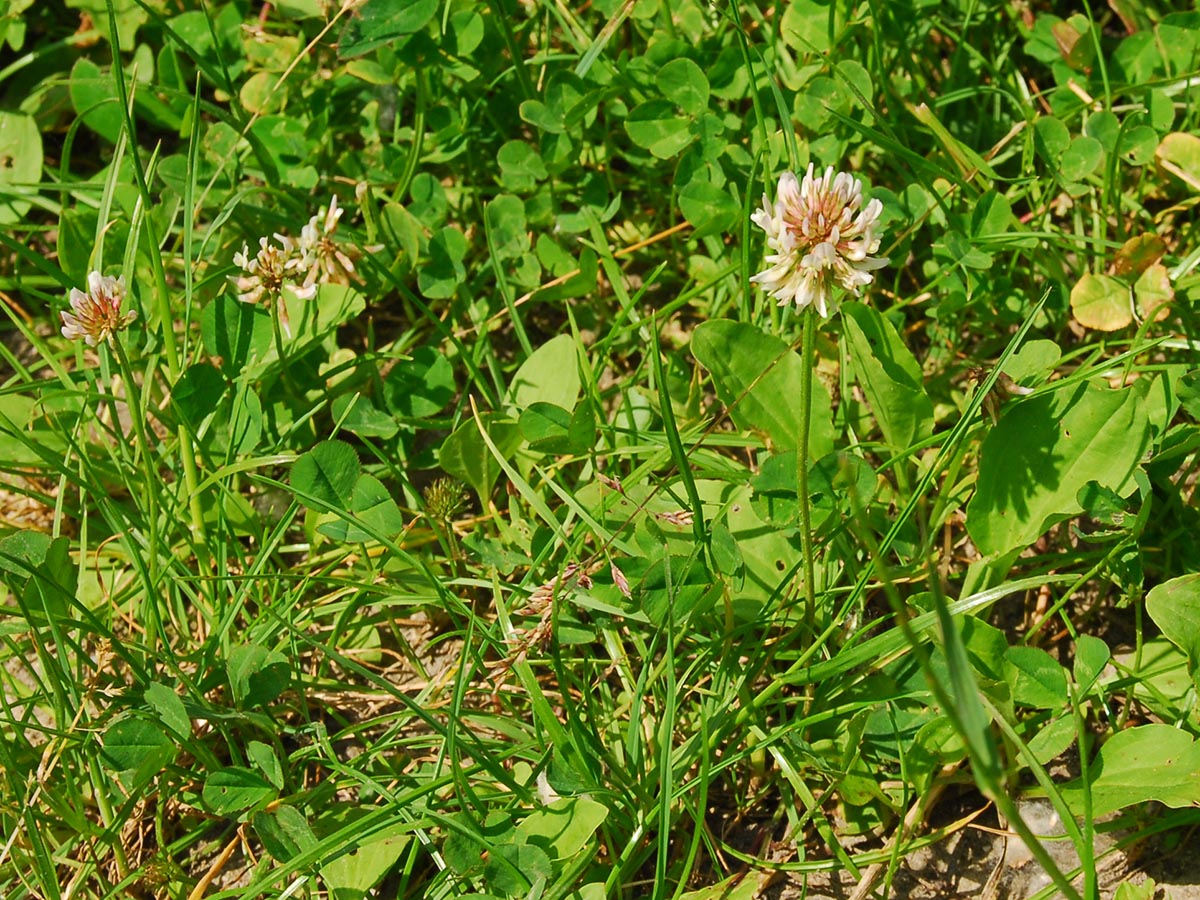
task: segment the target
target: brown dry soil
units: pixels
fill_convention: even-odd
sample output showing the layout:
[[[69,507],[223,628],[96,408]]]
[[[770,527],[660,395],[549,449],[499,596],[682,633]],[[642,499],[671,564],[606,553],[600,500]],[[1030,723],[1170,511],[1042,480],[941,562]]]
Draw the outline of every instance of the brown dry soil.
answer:
[[[866,886],[845,872],[776,879],[760,896],[774,900],[853,900],[888,897],[898,900],[944,900],[964,898],[975,900],[1026,900],[1050,888],[1051,880],[1019,837],[1002,834],[1001,830],[967,826],[939,843],[913,853],[898,866],[887,891],[881,876],[872,891],[865,892]],[[1178,834],[1131,843],[1122,831],[1098,833],[1096,840],[1096,866],[1101,897],[1109,900],[1123,883],[1142,884],[1151,879],[1157,884],[1153,900],[1200,900],[1200,828],[1179,839]],[[1079,868],[1079,859],[1051,806],[1045,801],[1022,801],[1021,813],[1062,871],[1069,873]],[[1041,896],[1057,898],[1063,895],[1051,890]],[[1074,884],[1081,889],[1081,877]]]

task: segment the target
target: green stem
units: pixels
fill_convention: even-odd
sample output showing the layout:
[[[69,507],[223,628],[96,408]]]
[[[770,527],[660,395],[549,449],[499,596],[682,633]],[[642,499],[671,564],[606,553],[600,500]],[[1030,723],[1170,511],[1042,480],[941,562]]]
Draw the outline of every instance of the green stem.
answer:
[[[815,634],[815,569],[813,539],[812,535],[808,461],[810,442],[810,428],[815,342],[815,323],[816,311],[811,305],[802,311],[803,323],[801,385],[801,421],[797,459],[797,475],[799,518],[804,568],[805,622],[810,635]]]
[[[157,315],[162,329],[163,347],[166,358],[169,384],[173,389],[182,374],[181,360],[175,332],[169,291],[161,256],[161,248],[151,212],[154,204],[138,149],[130,99],[121,62],[116,12],[113,0],[105,0],[109,19],[109,37],[113,55],[112,74],[133,161],[133,170],[143,208],[143,226],[148,244],[148,253],[154,278]],[[199,482],[194,450],[188,430],[180,425],[178,435],[185,489],[187,493],[193,536],[200,547],[207,547],[206,531],[197,486]],[[146,374],[147,385],[153,378],[149,370]]]
[[[143,499],[148,526],[148,537],[150,592],[146,598],[147,620],[145,624],[147,632],[147,644],[152,654],[157,648],[162,629],[157,605],[154,599],[159,579],[159,543],[158,524],[159,514],[156,487],[160,482],[154,468],[154,456],[146,431],[140,391],[119,335],[113,335],[110,344],[114,352],[125,387],[126,403],[137,441],[144,476]],[[120,432],[121,426],[114,407],[114,427]]]
[[[101,819],[106,831],[111,831],[115,820],[113,808],[107,794],[108,783],[99,770],[95,756],[89,754],[87,761],[88,774],[91,778],[93,792]],[[125,878],[129,871],[129,862],[119,835],[111,843],[118,875],[121,879]]]
[[[428,100],[428,89],[423,70],[419,65],[415,71],[415,81],[416,103],[413,120],[413,136],[409,153],[393,196],[397,202],[404,202],[404,198],[410,188],[420,161],[425,133],[425,119]]]

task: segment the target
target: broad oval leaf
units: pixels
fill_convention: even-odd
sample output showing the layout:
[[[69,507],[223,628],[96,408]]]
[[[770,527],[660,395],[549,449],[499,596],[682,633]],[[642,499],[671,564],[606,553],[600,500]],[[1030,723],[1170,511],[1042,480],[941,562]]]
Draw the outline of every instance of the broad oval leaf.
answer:
[[[358,7],[343,29],[337,44],[338,54],[342,59],[364,55],[378,47],[396,42],[421,29],[432,19],[439,7],[439,0],[369,0]]]
[[[1085,694],[1090,690],[1102,673],[1111,656],[1108,646],[1102,639],[1091,635],[1083,634],[1076,640],[1075,657],[1073,663],[1073,675],[1081,693]]]
[[[1059,709],[1065,706],[1068,699],[1065,670],[1045,650],[1035,647],[1017,645],[1006,649],[1004,663],[1005,677],[1010,687],[1013,702],[1018,705],[1041,709]]]
[[[338,395],[331,404],[331,411],[335,421],[342,428],[361,437],[370,437],[391,438],[398,432],[399,426],[394,417],[378,409],[371,397],[360,393]]]
[[[354,489],[358,479],[360,466],[357,454],[351,446],[341,441],[331,440],[321,443],[298,458],[292,468],[290,482],[294,490],[327,506],[350,511]]]
[[[759,432],[765,436],[777,452],[798,447],[801,428],[799,404],[802,360],[783,340],[753,325],[720,319],[702,323],[693,333],[691,347],[695,358],[711,373],[718,395],[738,427]],[[814,376],[810,436],[810,457],[815,460],[832,452],[834,435],[830,398],[825,386]]]
[[[1157,235],[1147,233],[1131,238],[1125,242],[1115,255],[1112,273],[1118,276],[1139,275],[1160,259],[1167,250],[1165,241]]]
[[[697,116],[707,108],[709,96],[709,83],[702,69],[693,61],[685,57],[679,57],[668,62],[659,69],[656,78],[656,83],[660,91],[686,113],[692,116]]]
[[[1026,340],[1026,342],[1017,351],[1010,356],[1003,370],[1012,380],[1019,383],[1044,380],[1062,357],[1061,349],[1055,342],[1045,339]]]
[[[316,529],[321,533],[338,540],[350,542],[363,542],[375,539],[377,535],[392,537],[404,527],[405,520],[387,488],[375,477],[365,473],[360,475],[355,485],[350,511],[370,530],[350,521],[340,518],[322,524]]]
[[[325,282],[318,285],[316,296],[310,300],[297,296],[290,286],[283,291],[282,295],[291,329],[291,335],[283,334],[284,352],[290,356],[295,356],[327,338],[334,329],[358,317],[365,308],[365,300],[356,287],[332,282]]]
[[[446,472],[473,488],[485,507],[501,469],[490,449],[479,433],[479,426],[474,419],[469,419],[447,437],[440,448],[439,463]],[[518,422],[492,414],[483,414],[481,417],[489,437],[506,459],[510,457],[522,443]]]
[[[523,101],[519,107],[519,114],[521,119],[531,125],[547,133],[558,134],[564,132],[563,116],[560,110],[551,109],[547,104],[535,99]]]
[[[223,371],[230,377],[237,376],[250,361],[265,358],[271,345],[273,329],[269,313],[253,305],[241,302],[226,293],[218,296],[205,307],[201,316],[201,333],[205,349],[210,357],[218,358]]]
[[[271,746],[263,742],[253,740],[248,742],[246,749],[247,756],[275,787],[282,790],[284,786],[284,777],[283,770],[275,751]]]
[[[466,278],[466,270],[463,261],[468,249],[468,243],[461,231],[451,226],[446,226],[436,233],[429,241],[429,261],[418,270],[418,285],[422,294],[429,299],[443,299],[453,296],[456,289]]]
[[[542,158],[536,149],[524,141],[518,140],[511,140],[502,145],[497,155],[497,160],[502,173],[502,181],[507,188],[513,190],[530,190],[535,183],[548,177],[548,171]]]
[[[235,454],[248,454],[258,445],[262,432],[263,412],[258,394],[253,390],[246,389],[240,392],[234,403],[229,423],[229,446]]]
[[[124,119],[116,93],[114,79],[111,72],[103,70],[93,62],[81,57],[72,67],[68,84],[68,93],[75,111],[87,127],[111,143],[116,143],[124,126]],[[7,131],[6,122],[0,118],[0,136]]]
[[[386,874],[413,838],[411,834],[403,833],[403,822],[398,825],[355,841],[347,852],[336,855],[322,864],[320,872],[323,881],[334,897],[346,896],[351,898],[366,897],[368,893]],[[332,811],[323,812],[317,823],[319,829],[326,833],[335,825],[341,827],[371,813],[371,807],[336,807]]]
[[[387,404],[396,414],[408,418],[425,418],[435,415],[447,406],[453,399],[457,389],[452,363],[434,347],[424,346],[414,350],[409,358],[398,361],[384,379],[384,393]]]
[[[597,801],[585,796],[559,799],[527,816],[517,827],[516,831],[525,837],[529,843],[537,844],[551,852],[552,858],[561,861],[569,860],[582,850],[594,833],[605,820],[609,811],[608,807]]]
[[[144,697],[148,705],[157,713],[159,720],[179,737],[187,737],[191,735],[191,722],[182,700],[169,686],[155,681],[149,685],[145,692]]]
[[[1187,654],[1194,673],[1200,663],[1200,574],[1191,574],[1179,577],[1157,585],[1148,592],[1145,603],[1147,611],[1166,637],[1182,649]]]
[[[52,542],[51,538],[42,532],[30,530],[21,530],[8,535],[0,540],[0,571],[7,571],[18,575],[25,579],[30,575],[30,570],[43,565],[48,557]]]
[[[225,393],[226,382],[217,368],[207,363],[196,363],[187,368],[176,383],[171,393],[171,398],[182,419],[196,432],[204,419],[216,411]]]
[[[1164,136],[1157,149],[1156,155],[1161,165],[1170,172],[1189,184],[1193,189],[1200,190],[1200,137],[1186,132],[1176,132]]]
[[[672,622],[679,624],[694,615],[701,615],[710,609],[723,590],[723,583],[713,578],[706,567],[692,558],[665,554],[648,565],[637,588],[642,609],[650,620],[657,625],[666,624],[669,613]]]
[[[648,150],[657,158],[666,159],[673,157],[692,141],[688,119],[679,115],[674,104],[666,100],[650,100],[636,107],[625,120],[625,128],[631,140],[638,146]]]
[[[1145,318],[1151,318],[1155,321],[1160,321],[1170,315],[1168,305],[1176,297],[1167,268],[1159,262],[1147,267],[1134,284],[1134,294],[1140,314]]]
[[[534,884],[544,884],[553,875],[553,864],[548,854],[539,847],[533,844],[511,842],[496,843],[490,850],[484,868],[484,878],[489,885],[506,897],[539,896],[531,890]]]
[[[858,302],[842,306],[845,333],[853,358],[854,371],[879,424],[885,440],[895,451],[902,452],[915,441],[930,436],[933,426],[933,406],[923,386],[924,377],[919,365],[890,322],[874,309]]]
[[[521,199],[511,194],[500,194],[485,205],[484,212],[484,219],[488,233],[489,245],[493,248],[495,259],[502,260],[517,258],[529,249],[530,239],[527,228],[525,207]]]
[[[578,365],[578,352],[575,338],[569,334],[562,334],[543,344],[520,366],[509,385],[508,401],[522,411],[537,402],[549,403],[569,411],[574,410],[581,386]]]
[[[1070,144],[1070,133],[1067,127],[1059,119],[1049,116],[1039,116],[1034,123],[1034,144],[1035,150],[1046,161],[1052,165],[1057,166],[1063,154]]]
[[[317,844],[318,840],[303,813],[292,805],[282,804],[273,810],[257,812],[252,818],[253,827],[268,851],[275,859],[284,862],[313,849]]]
[[[825,54],[831,50],[833,37],[839,33],[845,21],[845,14],[837,4],[829,5],[812,0],[793,0],[785,5],[779,27],[782,39],[785,44],[802,54]],[[829,21],[834,16],[834,22]]]
[[[226,672],[234,700],[240,707],[266,705],[276,699],[290,685],[291,671],[287,659],[280,652],[255,644],[235,646],[230,652],[226,662]]]
[[[176,745],[156,724],[135,716],[130,716],[117,721],[105,731],[101,758],[106,767],[118,772],[153,770],[150,774],[159,771],[174,759],[176,752]]]
[[[693,238],[699,238],[728,231],[736,221],[740,213],[740,208],[731,195],[727,191],[701,180],[692,180],[679,192],[679,204],[684,216],[694,229]]]
[[[1068,181],[1078,181],[1093,173],[1102,163],[1104,156],[1104,147],[1098,139],[1087,136],[1076,136],[1061,157],[1060,170],[1062,177]]]
[[[521,433],[525,440],[533,444],[540,442],[558,440],[566,440],[570,429],[571,415],[567,410],[553,404],[538,401],[523,410],[519,418],[519,422]]]
[[[986,437],[982,446],[976,492],[967,509],[967,528],[982,555],[1000,554],[1027,546],[1052,525],[1082,511],[1077,494],[1091,480],[1120,493],[1124,492],[1150,438],[1145,399],[1148,381],[1143,389],[1136,386],[1116,391],[1085,384],[1015,402]]]
[[[250,769],[234,766],[218,770],[209,775],[204,784],[202,791],[202,798],[206,806],[216,815],[227,815],[254,807],[267,802],[274,798],[277,792],[265,777]]]
[[[1145,165],[1153,160],[1158,146],[1158,133],[1151,125],[1137,125],[1122,132],[1119,144],[1119,151],[1131,165]]]
[[[1089,768],[1091,783],[1086,787],[1080,778],[1061,787],[1063,797],[1074,810],[1083,813],[1083,790],[1091,790],[1092,816],[1099,817],[1126,807],[1148,801],[1157,801],[1171,808],[1178,808],[1200,804],[1200,780],[1195,776],[1200,769],[1200,748],[1186,731],[1164,724],[1150,724],[1118,732],[1103,745]]]
[[[10,112],[0,112],[0,158],[4,163],[0,168],[0,224],[9,224],[20,221],[29,210],[32,203],[14,198],[21,194],[32,193],[36,190],[30,187],[40,181],[43,167],[43,146],[41,133],[35,119],[31,116]]]

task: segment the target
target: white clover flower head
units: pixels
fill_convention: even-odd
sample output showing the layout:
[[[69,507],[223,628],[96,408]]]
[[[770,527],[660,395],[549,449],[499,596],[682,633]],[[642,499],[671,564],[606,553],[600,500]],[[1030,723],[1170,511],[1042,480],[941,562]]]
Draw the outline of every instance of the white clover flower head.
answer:
[[[354,262],[333,239],[343,212],[335,195],[301,230],[299,238],[295,240],[280,233],[273,234],[275,244],[267,237],[259,238],[259,251],[252,257],[247,245],[233,255],[233,262],[240,272],[230,276],[240,302],[256,304],[265,299],[274,303],[279,321],[285,333],[291,335],[284,295],[285,288],[299,299],[308,300],[316,296],[318,284],[330,282],[348,284],[355,273]]]
[[[855,176],[829,168],[818,178],[811,163],[802,181],[788,171],[779,180],[774,205],[764,193],[762,206],[750,219],[767,233],[766,268],[750,278],[783,305],[794,304],[797,312],[812,304],[823,318],[836,310],[835,286],[855,296],[874,280],[873,272],[888,264],[888,258],[873,256],[881,244],[877,226],[883,207],[877,198],[863,206],[862,184]]]
[[[323,238],[330,238],[336,230],[339,221],[345,210],[339,207],[337,197],[333,195],[328,206],[311,218],[306,226],[302,229],[301,238],[301,245],[307,250],[315,250]]]
[[[310,268],[305,283],[310,285],[320,281],[347,284],[356,272],[352,259],[337,245],[333,238],[345,209],[339,207],[336,195],[333,195],[327,207],[310,219],[301,231],[300,248],[309,256]]]
[[[87,292],[72,287],[69,297],[71,311],[61,311],[63,337],[73,340],[82,340],[89,346],[93,347],[105,340],[111,342],[116,334],[137,318],[137,311],[120,312],[127,291],[123,275],[115,278],[103,275],[98,271],[91,271],[87,277]]]
[[[240,302],[257,303],[265,296],[279,297],[284,285],[290,285],[300,297],[308,299],[316,292],[303,285],[305,273],[310,266],[310,258],[288,237],[277,232],[274,236],[279,245],[273,245],[267,237],[261,237],[259,241],[260,249],[254,257],[249,257],[249,247],[244,244],[242,250],[234,254],[233,262],[242,271],[233,280]]]

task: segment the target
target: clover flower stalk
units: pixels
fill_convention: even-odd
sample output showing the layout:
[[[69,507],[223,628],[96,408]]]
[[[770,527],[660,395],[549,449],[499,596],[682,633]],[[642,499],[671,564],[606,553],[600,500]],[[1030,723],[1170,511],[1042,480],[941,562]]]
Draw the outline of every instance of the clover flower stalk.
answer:
[[[87,277],[86,292],[73,287],[69,295],[70,311],[61,311],[63,337],[82,342],[92,348],[106,343],[115,358],[125,396],[124,401],[140,452],[142,502],[145,507],[152,583],[156,582],[158,569],[158,501],[156,493],[159,477],[156,464],[155,446],[151,444],[142,412],[139,382],[134,376],[130,361],[118,334],[137,318],[136,311],[121,311],[128,290],[124,276],[112,277],[93,270]],[[115,379],[110,389],[100,392],[105,396],[112,429],[118,441],[124,445],[128,438],[122,426]],[[157,608],[149,604],[152,620],[148,623],[152,644],[161,630],[161,623],[157,616]],[[110,381],[108,359],[101,355],[101,378],[106,383]]]
[[[815,364],[815,317],[828,318],[837,308],[841,292],[857,297],[874,279],[874,272],[889,264],[886,257],[875,256],[881,243],[879,221],[884,207],[877,198],[863,204],[862,184],[856,177],[829,167],[818,177],[811,163],[801,180],[790,170],[780,177],[774,202],[764,193],[762,206],[750,219],[766,233],[765,269],[750,278],[783,306],[791,306],[803,315],[800,429],[797,451],[797,488],[804,571],[805,623],[811,636],[816,636],[815,568],[809,485],[809,458],[813,368]]]
[[[149,446],[144,437],[139,416],[140,406],[136,398],[138,388],[117,335],[138,317],[135,311],[122,312],[122,308],[127,292],[124,276],[106,276],[97,270],[87,275],[86,290],[72,288],[69,294],[70,311],[61,311],[63,336],[69,340],[80,341],[93,348],[105,343],[115,355],[126,395],[126,404],[143,449],[143,458],[149,458]],[[123,440],[125,436],[120,427],[121,418],[118,407],[117,393],[115,389],[101,392],[106,395],[111,421],[119,440]],[[102,356],[100,360],[102,378],[106,383],[109,379],[108,360]]]

